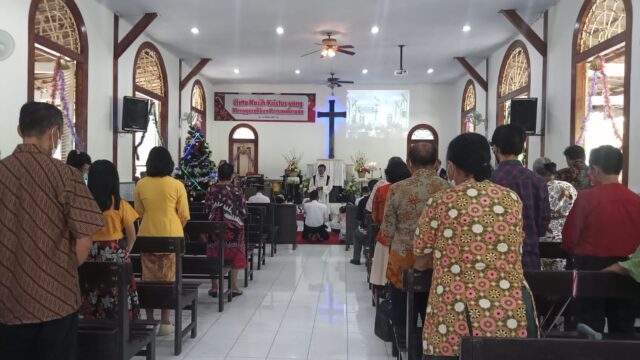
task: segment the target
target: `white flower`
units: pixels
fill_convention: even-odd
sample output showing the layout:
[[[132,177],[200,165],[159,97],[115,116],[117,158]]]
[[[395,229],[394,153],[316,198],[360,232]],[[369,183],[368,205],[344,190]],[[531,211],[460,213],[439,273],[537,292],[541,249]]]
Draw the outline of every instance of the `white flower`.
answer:
[[[503,214],[505,209],[500,205],[496,205],[493,207],[493,211],[497,214]]]
[[[468,196],[475,197],[478,195],[478,191],[476,189],[472,188],[471,188],[469,189],[468,189],[466,193]]]
[[[480,299],[478,303],[482,309],[487,309],[491,306],[491,302],[487,299]]]
[[[513,319],[509,319],[506,324],[508,328],[513,330],[513,329],[517,328],[518,324],[517,320]]]
[[[500,288],[504,290],[506,290],[510,288],[510,282],[506,280],[501,280],[499,283]]]
[[[472,231],[476,234],[480,234],[482,233],[484,229],[482,225],[480,224],[474,224],[472,227]]]

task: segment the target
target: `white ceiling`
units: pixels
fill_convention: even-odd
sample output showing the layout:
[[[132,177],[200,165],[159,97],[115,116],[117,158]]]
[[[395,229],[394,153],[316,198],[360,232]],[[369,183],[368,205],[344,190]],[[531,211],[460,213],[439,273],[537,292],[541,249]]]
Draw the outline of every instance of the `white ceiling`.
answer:
[[[498,11],[502,9],[517,9],[522,17],[530,23],[540,17],[541,13],[560,0],[96,0],[134,24],[144,12],[156,12],[160,15],[146,31],[149,36],[169,49],[193,66],[200,57],[213,59],[201,73],[215,83],[290,83],[311,84],[322,83],[332,70],[342,80],[354,80],[358,84],[411,84],[452,82],[464,74],[464,69],[452,58],[465,55],[475,65],[518,32]],[[322,30],[338,31],[338,44],[354,44],[357,55],[353,56],[340,54],[331,59],[320,59],[318,53],[301,59],[300,55],[318,49],[313,43],[322,40]],[[400,66],[398,44],[406,44],[404,52],[404,68],[408,70],[407,77],[395,77],[392,72]],[[195,37],[189,30],[196,25],[201,33]],[[370,28],[376,24],[380,29],[377,35],[371,34]],[[277,26],[285,27],[284,35],[278,35],[275,30]],[[469,33],[463,33],[462,28],[466,23],[473,28]],[[429,76],[426,72],[429,67],[436,71]],[[368,68],[368,74],[362,75],[362,68]],[[240,74],[234,74],[233,68],[239,68]],[[294,69],[301,69],[301,74],[295,75]]]

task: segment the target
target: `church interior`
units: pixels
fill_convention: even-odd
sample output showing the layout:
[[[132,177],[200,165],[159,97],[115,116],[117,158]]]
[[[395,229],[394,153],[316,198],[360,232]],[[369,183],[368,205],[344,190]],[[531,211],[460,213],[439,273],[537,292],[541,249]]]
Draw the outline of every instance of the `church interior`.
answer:
[[[416,177],[421,149],[430,152],[429,170],[444,188],[459,189],[460,166],[453,159],[453,144],[461,135],[480,134],[494,172],[510,160],[540,180],[551,166],[572,169],[570,147],[582,149],[586,187],[571,182],[574,207],[594,183],[597,174],[627,190],[620,212],[630,227],[639,216],[640,164],[640,100],[640,3],[635,0],[348,0],[242,0],[3,0],[0,15],[0,99],[5,116],[0,125],[0,159],[11,158],[25,135],[15,129],[24,103],[50,103],[60,110],[63,121],[52,157],[64,161],[78,152],[112,163],[119,177],[119,195],[139,213],[140,183],[154,179],[151,154],[158,146],[168,150],[174,165],[170,176],[184,185],[188,205],[182,242],[167,240],[167,252],[147,240],[159,234],[146,233],[127,249],[125,265],[105,270],[109,276],[79,266],[80,291],[88,277],[108,277],[125,291],[109,297],[120,315],[79,318],[77,341],[78,359],[314,359],[357,360],[410,359],[596,359],[629,358],[640,350],[640,337],[617,338],[613,321],[601,329],[577,320],[585,296],[603,302],[634,301],[631,329],[640,317],[640,280],[603,272],[619,260],[596,268],[583,268],[570,250],[564,221],[590,222],[555,206],[552,185],[544,188],[548,220],[535,240],[538,267],[532,270],[525,261],[532,218],[527,218],[529,196],[490,177],[519,195],[524,207],[514,210],[525,247],[514,251],[523,291],[517,290],[518,305],[535,301],[537,336],[526,325],[524,305],[517,311],[492,297],[496,310],[485,316],[484,302],[462,295],[447,300],[450,281],[467,276],[479,277],[466,285],[471,293],[483,286],[486,259],[475,269],[441,271],[438,246],[448,239],[447,228],[423,255],[419,235],[433,197],[420,206],[410,229],[408,248],[393,249],[402,225],[410,216],[393,207],[391,200],[399,197],[397,208],[423,201],[400,194],[390,176],[394,156]],[[145,283],[145,253],[172,253],[176,275],[168,283]],[[155,309],[164,319],[155,324],[148,313],[127,319],[127,276],[136,278],[141,309]],[[237,249],[226,243],[221,260],[214,238],[226,236],[240,224],[243,266],[229,263],[228,253]],[[523,130],[522,149],[508,159],[496,136],[506,125]],[[619,168],[612,176],[595,157],[604,147],[619,156]],[[386,284],[394,256],[410,257],[411,263],[400,270],[399,283]],[[221,185],[242,195],[234,204],[215,199],[211,189]],[[607,253],[606,259],[629,257],[640,243],[637,222],[626,241],[634,247],[622,254]],[[392,183],[384,204],[376,205],[376,180]],[[223,212],[240,205],[243,219],[215,218],[218,201]],[[10,267],[0,265],[0,294],[8,294]],[[0,250],[0,261],[17,255],[9,239]],[[0,316],[0,335],[9,335],[12,317]],[[467,311],[461,329],[446,314]],[[547,267],[546,257],[565,259],[560,268]],[[462,226],[460,239],[476,230],[481,224]],[[491,286],[506,293],[509,282],[491,280]],[[0,206],[0,238],[8,234],[5,219]],[[477,255],[473,246],[459,241],[460,252]],[[403,303],[403,321],[392,321],[399,302]],[[428,277],[417,265],[429,253]],[[372,281],[376,267],[382,267],[382,283]],[[540,240],[556,230],[557,242]],[[491,248],[494,244],[483,237],[478,246]],[[502,319],[500,303],[514,319]],[[584,196],[605,212],[593,194]],[[320,210],[320,224],[308,220]],[[387,216],[397,210],[393,226]],[[422,182],[417,191],[431,192]],[[559,219],[559,229],[546,228]],[[450,210],[442,219],[457,218]],[[383,214],[376,222],[376,206]],[[586,229],[575,238],[586,239]]]

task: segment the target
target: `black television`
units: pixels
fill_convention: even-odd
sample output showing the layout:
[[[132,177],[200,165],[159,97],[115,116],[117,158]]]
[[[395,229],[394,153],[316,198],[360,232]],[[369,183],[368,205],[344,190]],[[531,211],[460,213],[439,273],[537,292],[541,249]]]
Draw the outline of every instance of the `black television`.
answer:
[[[128,96],[124,96],[122,104],[122,123],[121,130],[127,132],[144,132],[148,129],[149,115],[149,109],[150,103],[148,99]]]
[[[538,99],[536,98],[515,98],[511,100],[510,111],[510,123],[518,125],[525,130],[526,134],[536,134],[537,105]]]

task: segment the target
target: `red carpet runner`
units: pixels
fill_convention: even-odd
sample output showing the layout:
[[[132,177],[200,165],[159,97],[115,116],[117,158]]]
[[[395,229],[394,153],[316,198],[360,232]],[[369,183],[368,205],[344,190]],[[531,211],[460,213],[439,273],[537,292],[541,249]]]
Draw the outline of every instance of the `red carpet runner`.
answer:
[[[328,233],[331,235],[327,241],[306,241],[302,239],[302,232],[297,232],[296,243],[298,244],[329,245],[341,245],[339,233],[336,233],[332,231]]]

